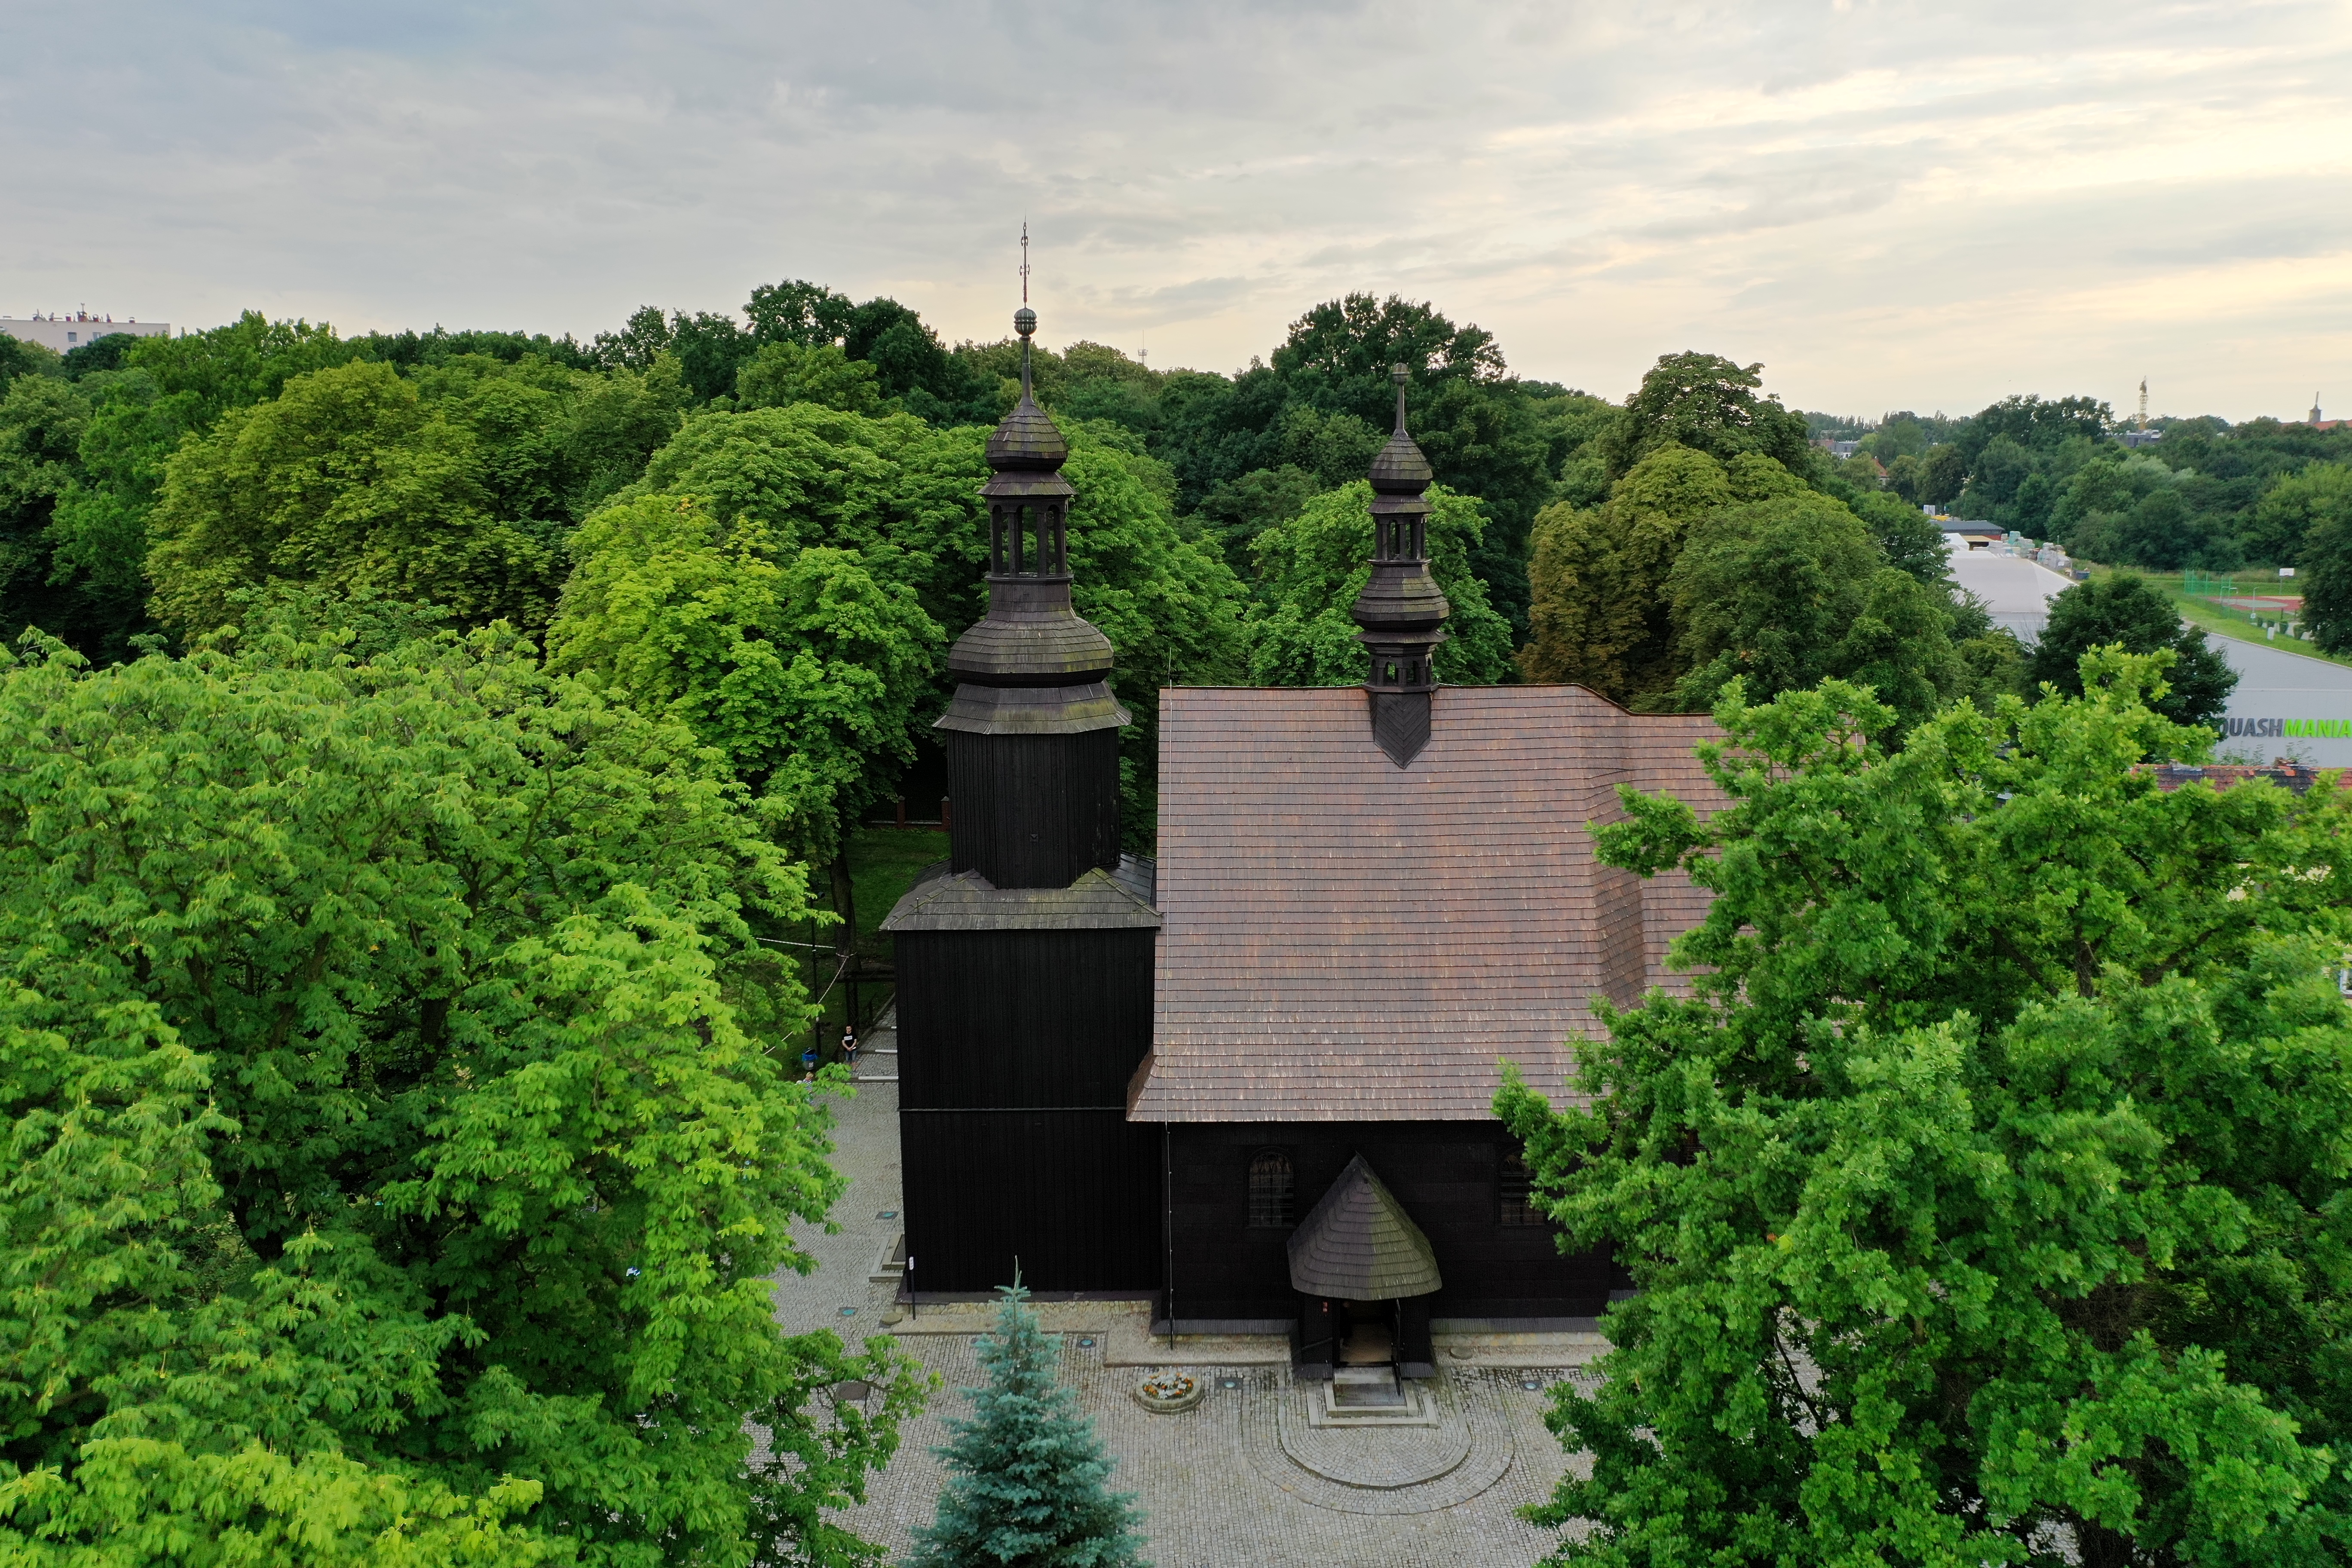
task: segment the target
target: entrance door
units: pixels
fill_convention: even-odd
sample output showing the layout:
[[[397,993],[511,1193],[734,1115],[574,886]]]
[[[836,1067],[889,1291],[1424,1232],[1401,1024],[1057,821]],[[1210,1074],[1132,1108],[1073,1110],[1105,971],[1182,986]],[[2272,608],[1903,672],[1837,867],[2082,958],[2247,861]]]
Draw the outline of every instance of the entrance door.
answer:
[[[1341,1321],[1337,1361],[1344,1366],[1388,1366],[1396,1360],[1397,1327],[1395,1303],[1347,1301],[1339,1304]]]

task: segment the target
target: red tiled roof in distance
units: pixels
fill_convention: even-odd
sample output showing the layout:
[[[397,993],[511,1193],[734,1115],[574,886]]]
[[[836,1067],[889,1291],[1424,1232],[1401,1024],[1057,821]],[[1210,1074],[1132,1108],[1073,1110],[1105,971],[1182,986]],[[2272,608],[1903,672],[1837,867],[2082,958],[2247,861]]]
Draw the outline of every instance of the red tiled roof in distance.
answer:
[[[1704,716],[1633,716],[1580,687],[1444,687],[1435,694],[1431,741],[1408,769],[1396,768],[1373,739],[1360,687],[1308,689],[1172,689],[1161,694],[1158,900],[1161,915],[1153,1053],[1134,1079],[1129,1116],[1146,1121],[1477,1120],[1487,1118],[1503,1057],[1563,1104],[1571,1034],[1590,1034],[1593,994],[1631,1005],[1652,984],[1676,988],[1662,964],[1665,942],[1702,917],[1707,897],[1675,871],[1646,883],[1595,862],[1587,822],[1618,820],[1617,784],[1671,792],[1707,813],[1721,800],[1690,752],[1716,729]]]

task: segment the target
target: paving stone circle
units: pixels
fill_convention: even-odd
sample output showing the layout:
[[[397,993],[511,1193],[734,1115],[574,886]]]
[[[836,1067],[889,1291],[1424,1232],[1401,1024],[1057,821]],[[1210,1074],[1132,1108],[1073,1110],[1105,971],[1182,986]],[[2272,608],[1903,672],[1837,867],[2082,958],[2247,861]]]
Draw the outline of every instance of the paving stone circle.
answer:
[[[1409,1515],[1454,1508],[1490,1489],[1512,1468],[1517,1449],[1508,1424],[1496,1402],[1492,1377],[1450,1371],[1431,1381],[1444,1416],[1436,1428],[1342,1429],[1312,1427],[1306,1417],[1308,1394],[1282,1371],[1247,1383],[1242,1436],[1244,1449],[1254,1468],[1283,1490],[1323,1509],[1351,1514]]]

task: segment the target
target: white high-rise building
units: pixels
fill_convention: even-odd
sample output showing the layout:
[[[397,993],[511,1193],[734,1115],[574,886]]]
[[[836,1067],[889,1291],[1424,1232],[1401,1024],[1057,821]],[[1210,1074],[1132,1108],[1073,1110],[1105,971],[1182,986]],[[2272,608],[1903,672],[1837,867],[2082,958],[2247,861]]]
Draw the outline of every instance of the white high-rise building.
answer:
[[[118,321],[106,315],[95,315],[84,310],[69,313],[36,314],[26,319],[0,315],[0,331],[25,342],[37,343],[62,353],[88,344],[106,335],[168,336],[170,323],[130,319]]]

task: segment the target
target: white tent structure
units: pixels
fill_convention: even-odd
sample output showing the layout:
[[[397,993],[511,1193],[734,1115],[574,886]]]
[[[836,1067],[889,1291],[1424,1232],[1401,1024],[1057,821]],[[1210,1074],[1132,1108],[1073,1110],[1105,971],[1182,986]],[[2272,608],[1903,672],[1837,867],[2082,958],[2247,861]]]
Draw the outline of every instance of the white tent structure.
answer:
[[[1959,586],[1985,602],[1993,624],[2007,628],[2029,644],[2036,641],[2048,620],[2048,601],[2074,584],[2069,578],[2027,557],[1985,550],[1970,551],[1963,545],[1955,548],[1948,542],[1950,574]]]

